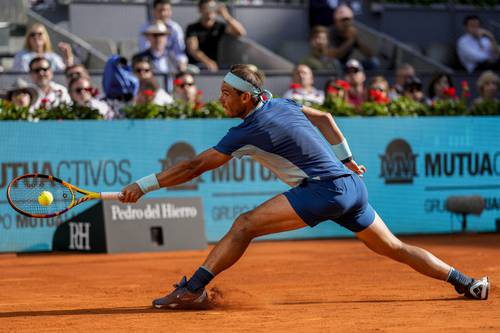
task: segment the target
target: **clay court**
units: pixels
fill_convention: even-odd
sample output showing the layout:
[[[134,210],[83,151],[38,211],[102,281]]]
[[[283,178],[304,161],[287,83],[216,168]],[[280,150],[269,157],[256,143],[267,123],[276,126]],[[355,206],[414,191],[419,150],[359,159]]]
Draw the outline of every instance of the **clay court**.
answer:
[[[252,244],[245,256],[230,270],[223,273],[210,285],[215,304],[212,309],[204,311],[163,311],[150,308],[151,300],[171,290],[171,285],[184,274],[190,274],[203,260],[208,251],[106,255],[70,254],[0,255],[0,332],[16,331],[112,331],[211,332],[282,332],[286,331],[315,332],[335,331],[406,332],[500,332],[500,297],[495,288],[500,278],[500,234],[474,234],[418,237],[404,237],[404,241],[424,247],[465,272],[475,276],[488,275],[493,285],[488,301],[476,301],[457,296],[450,286],[415,273],[409,268],[372,253],[359,242],[352,239],[305,241],[259,242]]]

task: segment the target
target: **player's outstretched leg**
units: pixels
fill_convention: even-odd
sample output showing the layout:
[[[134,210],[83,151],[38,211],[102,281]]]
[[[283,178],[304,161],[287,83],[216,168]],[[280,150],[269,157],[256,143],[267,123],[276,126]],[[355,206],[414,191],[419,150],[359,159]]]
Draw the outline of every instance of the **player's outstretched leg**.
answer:
[[[243,254],[252,240],[260,236],[302,228],[307,226],[295,212],[284,195],[278,195],[251,211],[243,214],[237,218],[228,232],[211,251],[203,264],[188,281],[184,276],[180,283],[175,285],[176,289],[164,297],[154,300],[152,305],[156,308],[175,309],[193,309],[206,307],[207,297],[205,286],[218,274],[233,265]]]
[[[477,280],[469,277],[445,263],[429,252],[419,247],[409,245],[404,243],[394,236],[379,216],[376,214],[375,221],[366,229],[356,234],[359,239],[364,242],[367,247],[377,253],[408,265],[417,271],[430,277],[448,282],[453,285],[458,293],[464,294],[468,297],[476,299],[487,299],[489,290],[489,282],[487,277]]]

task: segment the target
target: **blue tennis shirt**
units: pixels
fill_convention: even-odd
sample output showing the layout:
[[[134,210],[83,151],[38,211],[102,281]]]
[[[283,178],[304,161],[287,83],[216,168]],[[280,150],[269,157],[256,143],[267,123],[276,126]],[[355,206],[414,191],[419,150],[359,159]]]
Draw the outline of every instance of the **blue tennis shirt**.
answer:
[[[267,101],[261,106],[248,115],[241,124],[230,129],[227,134],[212,148],[224,154],[239,158],[249,156],[271,170],[283,181],[291,186],[298,186],[305,178],[334,177],[352,174],[335,156],[330,147],[302,111],[302,106],[291,100],[287,99],[276,98]]]

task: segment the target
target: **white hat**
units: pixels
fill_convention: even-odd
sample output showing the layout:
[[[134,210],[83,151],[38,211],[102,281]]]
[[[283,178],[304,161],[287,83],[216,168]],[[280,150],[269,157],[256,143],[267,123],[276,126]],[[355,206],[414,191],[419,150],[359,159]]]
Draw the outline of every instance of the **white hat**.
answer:
[[[363,67],[361,63],[356,59],[349,59],[346,63],[346,68],[356,68],[360,70],[361,71],[363,71]]]
[[[155,21],[157,22],[151,24],[144,30],[143,34],[161,34],[168,35],[169,33],[167,26],[161,21]]]
[[[31,100],[30,104],[32,105],[37,101],[38,97],[38,92],[36,88],[20,78],[18,78],[13,84],[11,88],[7,90],[6,97],[7,100],[12,101],[12,96],[15,92],[20,91],[25,91],[31,96]]]

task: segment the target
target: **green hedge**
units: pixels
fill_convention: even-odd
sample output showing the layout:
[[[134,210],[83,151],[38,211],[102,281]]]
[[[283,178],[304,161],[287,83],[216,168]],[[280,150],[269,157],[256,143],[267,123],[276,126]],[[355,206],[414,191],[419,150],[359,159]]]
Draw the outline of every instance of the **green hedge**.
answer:
[[[358,110],[342,99],[329,97],[323,105],[312,105],[318,109],[330,113],[335,116],[344,116],[348,117],[357,116],[446,116],[469,115],[500,115],[500,102],[486,101],[468,109],[462,99],[439,100],[428,106],[418,103],[404,97],[385,104],[373,102],[366,102]],[[167,106],[146,105],[124,107],[123,112],[127,119],[177,119],[200,118],[226,118],[222,106],[216,101],[194,106],[178,100],[172,104]],[[8,102],[0,100],[0,120],[52,120],[103,119],[98,111],[85,107],[62,105],[49,110],[43,109],[35,110],[32,114],[27,109],[17,108]]]

